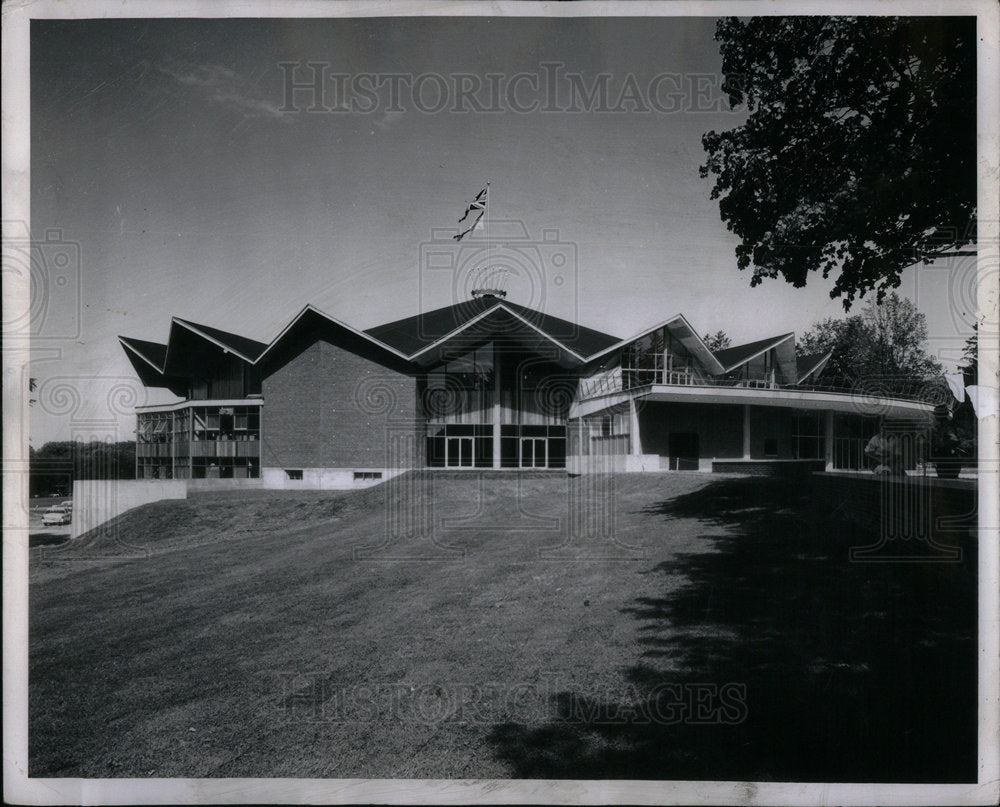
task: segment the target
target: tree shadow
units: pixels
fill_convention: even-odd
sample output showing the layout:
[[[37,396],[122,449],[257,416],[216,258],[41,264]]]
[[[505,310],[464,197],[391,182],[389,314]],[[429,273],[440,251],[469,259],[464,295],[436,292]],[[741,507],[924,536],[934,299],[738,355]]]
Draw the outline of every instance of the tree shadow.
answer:
[[[32,532],[29,536],[29,547],[52,546],[67,544],[70,539],[69,534],[65,532]]]
[[[715,545],[708,552],[682,554],[649,570],[665,579],[664,597],[639,597],[622,610],[636,619],[642,653],[626,671],[634,689],[624,697],[600,698],[591,693],[561,692],[553,696],[550,714],[543,723],[505,723],[494,726],[489,737],[499,758],[509,763],[516,777],[918,782],[975,782],[977,773],[977,588],[975,544],[964,546],[961,563],[851,563],[848,548],[870,539],[856,537],[844,522],[820,512],[807,486],[763,478],[727,478],[653,506],[645,512],[667,519],[698,519]]]

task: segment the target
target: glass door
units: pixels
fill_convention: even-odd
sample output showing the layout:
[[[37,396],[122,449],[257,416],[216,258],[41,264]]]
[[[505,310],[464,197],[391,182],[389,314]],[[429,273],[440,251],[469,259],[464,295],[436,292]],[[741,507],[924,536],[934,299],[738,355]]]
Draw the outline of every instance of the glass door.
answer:
[[[521,438],[520,445],[521,450],[520,463],[520,467],[525,468],[543,468],[547,467],[547,453],[546,446],[547,442],[545,438],[540,438],[529,437],[525,438]]]
[[[446,441],[446,454],[445,463],[447,467],[472,467],[474,463],[473,444],[473,438],[461,436],[449,436]]]

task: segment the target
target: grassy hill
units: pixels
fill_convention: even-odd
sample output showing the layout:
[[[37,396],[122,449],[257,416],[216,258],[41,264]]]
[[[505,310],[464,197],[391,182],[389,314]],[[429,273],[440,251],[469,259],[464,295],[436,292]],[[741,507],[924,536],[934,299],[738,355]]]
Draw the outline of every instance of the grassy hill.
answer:
[[[769,480],[682,474],[568,478],[562,475],[410,474],[373,489],[343,493],[244,492],[206,495],[141,507],[64,549],[34,556],[30,592],[29,754],[31,776],[182,776],[695,778],[886,781],[957,781],[975,777],[976,682],[975,551],[967,552],[962,564],[851,564],[849,529],[814,510],[806,489]]]

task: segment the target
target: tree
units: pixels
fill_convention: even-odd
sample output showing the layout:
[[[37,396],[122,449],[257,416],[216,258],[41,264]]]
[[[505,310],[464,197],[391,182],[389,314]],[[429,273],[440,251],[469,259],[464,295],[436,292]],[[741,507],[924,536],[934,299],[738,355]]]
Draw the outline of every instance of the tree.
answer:
[[[804,354],[833,352],[824,373],[853,381],[869,377],[890,378],[929,379],[940,375],[942,369],[938,360],[926,352],[927,329],[926,318],[911,301],[892,292],[881,305],[869,298],[860,314],[841,319],[828,318],[817,323],[798,340]]]
[[[711,197],[719,200],[720,217],[741,240],[735,251],[741,271],[753,266],[752,287],[777,276],[801,288],[813,271],[835,279],[830,297],[842,297],[845,310],[858,298],[874,290],[879,301],[900,282],[901,270],[916,263],[955,254],[976,239],[976,19],[967,17],[881,18],[798,16],[720,20],[715,33],[722,55],[723,88],[733,109],[745,104],[749,116],[743,126],[702,136],[708,160],[700,168],[701,177],[715,176]]]
[[[731,347],[732,343],[730,339],[722,329],[713,334],[704,334],[702,340],[711,352],[715,352],[726,348]]]
[[[113,443],[94,441],[88,443],[68,441],[46,442],[39,450],[29,446],[29,476],[31,493],[45,495],[69,495],[72,491],[73,480],[92,479],[132,479],[135,475],[135,443],[129,440]]]
[[[965,342],[963,353],[963,363],[958,366],[958,370],[962,373],[964,382],[966,386],[978,384],[978,322],[973,325],[973,333]]]

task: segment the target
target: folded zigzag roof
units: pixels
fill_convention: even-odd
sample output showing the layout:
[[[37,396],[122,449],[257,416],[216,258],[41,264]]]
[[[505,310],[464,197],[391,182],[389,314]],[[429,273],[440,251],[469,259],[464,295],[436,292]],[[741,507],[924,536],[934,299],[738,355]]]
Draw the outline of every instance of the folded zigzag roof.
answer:
[[[151,386],[177,387],[179,365],[183,363],[182,355],[189,350],[192,337],[211,344],[254,365],[291,334],[304,318],[313,317],[343,328],[400,359],[417,360],[422,364],[464,333],[466,339],[491,325],[506,324],[555,344],[573,362],[583,363],[610,352],[643,334],[624,339],[492,296],[487,295],[360,331],[310,306],[305,307],[270,343],[263,343],[244,336],[176,317],[172,319],[168,343],[164,344],[128,337],[118,336],[142,381]],[[664,324],[681,323],[698,353],[715,367],[708,370],[727,372],[771,348],[782,345],[783,359],[792,358],[797,378],[803,378],[819,369],[830,354],[794,357],[794,333],[788,333],[710,353],[684,319],[678,315]]]

